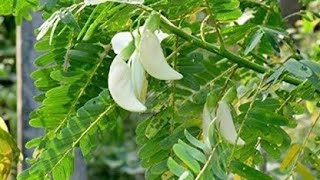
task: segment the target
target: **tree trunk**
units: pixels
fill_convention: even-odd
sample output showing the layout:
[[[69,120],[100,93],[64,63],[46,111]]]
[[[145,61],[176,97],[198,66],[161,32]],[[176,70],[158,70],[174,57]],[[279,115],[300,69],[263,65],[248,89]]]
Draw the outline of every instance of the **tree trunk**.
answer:
[[[283,18],[284,17],[285,17],[296,12],[299,12],[301,8],[299,2],[299,0],[280,0],[280,6]],[[296,21],[300,19],[300,18],[301,17],[296,15],[289,18],[288,21],[291,26],[294,26]]]

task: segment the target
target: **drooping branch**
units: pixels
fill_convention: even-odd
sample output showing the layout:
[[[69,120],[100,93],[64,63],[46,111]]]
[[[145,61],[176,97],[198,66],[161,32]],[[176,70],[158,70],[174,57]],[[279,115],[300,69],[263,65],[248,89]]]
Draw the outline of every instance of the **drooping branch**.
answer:
[[[167,19],[161,15],[161,19],[162,27],[166,28],[166,29],[184,39],[197,46],[224,57],[228,59],[242,67],[248,68],[255,71],[259,73],[271,73],[275,71],[250,61],[247,59],[243,57],[241,57],[226,49],[221,49],[212,44],[205,42],[198,38],[189,34],[188,34],[174,25]],[[288,75],[284,75],[283,80],[288,83],[295,85],[299,85],[300,84],[304,82],[294,77]]]

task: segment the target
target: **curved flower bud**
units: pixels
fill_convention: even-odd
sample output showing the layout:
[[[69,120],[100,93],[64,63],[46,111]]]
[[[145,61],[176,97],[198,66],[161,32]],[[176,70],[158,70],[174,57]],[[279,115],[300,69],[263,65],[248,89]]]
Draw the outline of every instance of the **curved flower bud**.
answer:
[[[209,147],[211,147],[209,137],[209,128],[211,123],[214,118],[215,115],[209,111],[209,109],[207,103],[204,106],[204,107],[202,115],[202,120],[204,121],[202,121],[203,137],[204,143]]]
[[[122,108],[132,112],[143,112],[147,109],[146,108],[137,98],[134,93],[133,87],[132,85],[131,72],[130,67],[126,64],[121,54],[116,56],[111,65],[110,68],[108,79],[108,85],[110,93],[115,102]]]
[[[144,103],[146,98],[147,92],[148,82],[146,78],[146,74],[141,63],[139,59],[139,54],[136,49],[136,51],[131,56],[129,61],[131,66],[132,74],[133,89],[136,96],[140,101]]]
[[[233,121],[229,106],[228,105],[225,101],[223,101],[223,100],[219,102],[217,112],[217,121],[220,132],[223,138],[229,142],[229,143],[234,144],[236,143],[237,135],[238,137]],[[239,136],[237,143],[237,145],[244,145],[245,143]]]
[[[156,35],[149,30],[147,28],[143,33],[141,39],[139,50],[140,50],[140,60],[144,68],[149,74],[155,78],[162,80],[177,80],[182,78],[183,76],[179,73],[169,66],[165,59],[160,43],[160,42]]]
[[[143,32],[144,32],[145,27],[143,26],[142,26],[135,30],[134,30],[132,34],[129,32],[121,32],[114,35],[111,41],[112,46],[115,53],[118,54],[125,48],[129,45],[132,40],[133,42],[133,36],[138,39],[140,39],[140,35],[139,35],[138,31]],[[155,34],[159,40],[161,42],[169,36],[168,34],[161,31],[161,30],[157,30],[156,29]],[[138,44],[140,43],[135,43]]]
[[[112,39],[111,42],[113,49],[116,54],[120,54],[121,51],[128,46],[133,39],[133,38],[130,32],[122,32],[115,34]]]

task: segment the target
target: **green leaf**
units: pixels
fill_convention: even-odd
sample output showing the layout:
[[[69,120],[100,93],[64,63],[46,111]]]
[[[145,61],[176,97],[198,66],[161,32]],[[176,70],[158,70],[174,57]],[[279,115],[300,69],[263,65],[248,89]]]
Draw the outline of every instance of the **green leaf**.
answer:
[[[272,144],[266,141],[262,140],[261,143],[261,147],[270,155],[275,159],[279,159],[281,154],[279,147],[275,144]]]
[[[160,175],[164,173],[164,172],[168,170],[168,168],[169,168],[167,164],[169,163],[167,163],[169,160],[169,158],[167,162],[167,160],[165,160],[154,165],[150,170],[151,173],[154,174]]]
[[[205,145],[200,141],[190,134],[187,130],[186,128],[184,131],[184,133],[188,141],[193,145],[203,150],[204,148],[205,150]]]
[[[185,170],[182,166],[181,166],[171,157],[170,156],[167,162],[168,167],[171,172],[177,176],[181,176]]]
[[[190,146],[181,140],[179,140],[178,143],[180,145],[184,148],[184,150],[196,160],[202,163],[205,163],[206,161],[206,157],[202,152],[197,149]]]
[[[232,21],[237,19],[242,15],[242,11],[239,9],[235,10],[229,11],[222,11],[217,14],[216,17],[218,21],[224,21],[222,22],[228,21]]]
[[[301,148],[301,145],[297,144],[294,144],[289,150],[288,152],[284,158],[280,166],[280,170],[283,172],[287,170],[292,164],[296,158]]]
[[[175,144],[173,147],[173,150],[174,152],[177,156],[178,157],[195,173],[199,173],[200,170],[200,166],[198,162],[183,148],[185,147],[179,144]]]
[[[146,137],[150,139],[151,138],[155,136],[165,125],[167,125],[171,117],[171,110],[167,111],[162,113],[151,118],[151,120],[146,129],[145,132]]]
[[[265,33],[264,36],[265,34],[266,40],[267,38],[269,42],[272,47],[278,55],[280,54],[280,50],[279,43],[278,44],[276,36],[273,35],[269,33]]]
[[[271,74],[266,81],[266,83],[268,83],[272,82],[272,84],[275,84],[279,78],[283,73],[285,70],[285,68],[283,67],[278,68],[277,70],[275,70],[273,74]]]
[[[222,2],[218,0],[215,0],[213,8],[215,9],[213,10],[220,12],[218,11],[225,10],[233,10],[238,8],[240,4],[241,3],[237,0],[232,0],[222,1]]]
[[[277,113],[260,108],[253,108],[249,113],[249,118],[252,118],[257,121],[267,124],[272,124],[280,126],[286,126],[289,124],[289,120],[283,116],[282,116]]]
[[[80,31],[80,27],[72,14],[69,10],[65,12],[60,12],[59,16],[61,20],[61,22],[62,22],[70,28],[74,30],[79,32]]]
[[[59,0],[48,0],[46,4],[46,8],[49,10],[53,10],[53,9],[56,5],[58,1]]]
[[[307,147],[305,147],[304,150],[304,156],[306,157],[307,161],[309,161],[311,163],[312,167],[313,167],[317,170],[320,171],[320,158],[318,154],[316,153],[318,152],[314,152]]]
[[[312,76],[312,70],[310,68],[299,62],[294,59],[291,58],[286,62],[284,66],[285,66],[286,70],[291,73],[297,77],[302,78],[310,78],[308,77]]]
[[[73,154],[70,153],[62,160],[60,165],[52,171],[53,178],[58,180],[59,179],[70,179],[74,169],[74,158]]]
[[[23,19],[31,20],[32,16],[31,17],[31,12],[36,10],[40,4],[38,0],[16,0],[16,6],[15,8],[14,15],[16,18],[16,22],[17,24],[21,24]]]
[[[237,99],[237,91],[235,86],[231,86],[233,87],[229,88],[227,92],[226,92],[222,98],[222,100],[226,101],[228,103],[233,104],[231,103]]]
[[[12,14],[13,10],[13,0],[2,0],[2,1],[0,5],[0,15],[7,15]]]
[[[301,175],[303,179],[310,180],[316,180],[316,178],[307,167],[300,162],[298,162],[296,169],[299,174]]]
[[[250,38],[246,46],[244,53],[246,55],[250,52],[257,46],[264,34],[264,32],[260,29],[259,29],[251,36],[249,36]]]
[[[70,177],[72,172],[73,160],[71,160],[73,151],[82,140],[92,132],[96,132],[98,129],[100,124],[107,120],[109,124],[114,123],[114,119],[109,119],[108,117],[114,110],[115,106],[112,101],[109,95],[108,90],[104,90],[98,97],[94,98],[89,101],[81,108],[77,111],[77,115],[70,120],[65,128],[63,128],[59,136],[49,141],[46,145],[46,149],[42,152],[37,160],[31,167],[20,174],[19,179],[27,179],[42,178],[47,176],[53,173],[54,176],[59,177]]]
[[[271,180],[273,179],[269,176],[247,165],[241,162],[233,160],[230,164],[230,168],[232,172],[237,174],[249,180],[254,180],[258,179],[263,180]]]

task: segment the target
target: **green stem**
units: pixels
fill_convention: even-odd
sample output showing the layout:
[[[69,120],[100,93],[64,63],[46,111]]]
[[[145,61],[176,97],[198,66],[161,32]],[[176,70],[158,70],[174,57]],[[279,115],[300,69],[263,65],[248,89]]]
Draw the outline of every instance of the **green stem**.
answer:
[[[221,33],[220,27],[218,23],[217,22],[213,9],[212,9],[208,0],[205,0],[205,1],[207,8],[210,20],[212,20],[212,22],[218,36],[218,37],[220,44],[220,48],[223,49],[224,49],[224,41],[222,36]]]
[[[204,42],[200,39],[194,36],[190,35],[185,32],[181,30],[170,22],[169,20],[162,16],[161,17],[162,26],[171,32],[177,35],[195,45],[204,49],[222,56],[238,64],[239,66],[251,69],[259,73],[272,73],[275,71],[258,64],[252,62],[243,57],[241,57],[226,49],[224,49],[220,50],[219,48],[214,45]],[[285,75],[283,78],[284,81],[294,85],[298,85],[302,83],[302,81],[296,78],[291,76]]]
[[[290,179],[291,176],[293,176],[294,171],[297,165],[301,155],[302,155],[304,150],[311,135],[314,129],[319,121],[320,117],[320,112],[319,114],[314,122],[311,127],[307,135],[303,141],[302,145],[298,152],[298,154],[294,161],[293,165],[289,172],[290,172],[288,178],[287,176],[286,180]]]
[[[208,159],[203,167],[199,173],[196,177],[195,180],[199,180],[201,178],[205,171],[209,166],[212,160],[214,154],[217,148],[220,143],[218,142],[211,151],[210,153],[210,157],[209,155]]]
[[[257,96],[261,91],[263,84],[263,82],[265,78],[265,75],[261,80],[257,89],[254,95],[253,96],[252,100],[249,106],[248,110],[247,110],[242,122],[237,133],[237,135],[234,146],[233,146],[229,160],[227,166],[227,170],[229,173],[230,169],[230,165],[234,155],[238,141],[240,137],[240,135],[245,125],[245,123],[251,110],[252,110],[254,104]]]

